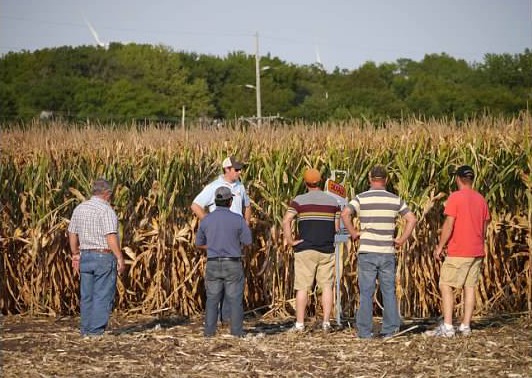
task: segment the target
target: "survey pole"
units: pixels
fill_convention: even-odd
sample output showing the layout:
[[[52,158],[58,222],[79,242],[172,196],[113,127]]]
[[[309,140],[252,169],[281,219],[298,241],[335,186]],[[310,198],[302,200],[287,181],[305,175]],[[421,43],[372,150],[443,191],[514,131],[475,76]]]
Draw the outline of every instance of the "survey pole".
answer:
[[[341,302],[341,276],[342,252],[345,244],[349,239],[349,234],[340,218],[340,227],[334,238],[335,249],[336,293],[336,312],[336,322],[338,326],[341,326],[342,309]],[[347,205],[347,201],[346,190],[344,185],[347,172],[340,170],[332,170],[330,178],[326,181],[325,188],[325,192],[335,198],[341,210]]]

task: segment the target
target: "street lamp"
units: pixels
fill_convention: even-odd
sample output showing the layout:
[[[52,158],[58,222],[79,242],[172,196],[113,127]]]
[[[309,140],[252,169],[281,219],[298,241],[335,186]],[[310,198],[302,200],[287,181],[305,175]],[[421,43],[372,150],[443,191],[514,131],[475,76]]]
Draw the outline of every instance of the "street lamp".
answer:
[[[260,72],[263,72],[272,69],[272,67],[270,66],[265,66],[260,68]],[[254,89],[258,88],[257,87],[256,85],[250,84],[244,84],[243,86],[247,88]],[[259,77],[260,77],[260,73],[259,72]],[[260,82],[260,78],[259,79]]]
[[[256,83],[255,87],[256,91],[256,98],[257,120],[257,124],[259,128],[262,126],[261,103],[260,80],[260,66],[259,43],[259,36],[257,31],[256,33],[256,52],[255,56],[256,76]]]

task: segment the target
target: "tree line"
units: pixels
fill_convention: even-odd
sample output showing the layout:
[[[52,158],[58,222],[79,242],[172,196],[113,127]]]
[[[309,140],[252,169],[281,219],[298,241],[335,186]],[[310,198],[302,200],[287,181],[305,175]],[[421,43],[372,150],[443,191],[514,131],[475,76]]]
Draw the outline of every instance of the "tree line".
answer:
[[[222,57],[177,51],[165,46],[112,43],[107,49],[92,46],[66,47],[7,53],[0,58],[0,117],[2,121],[27,121],[42,114],[77,121],[88,119],[122,122],[134,119],[164,122],[180,122],[184,106],[187,120],[208,119],[228,120],[256,116],[255,77],[255,56],[241,52],[234,52]],[[260,61],[262,116],[278,115],[288,120],[323,121],[338,121],[356,118],[374,122],[411,116],[440,118],[445,117],[461,120],[486,114],[512,116],[527,108],[532,96],[532,52],[528,48],[521,54],[486,54],[482,62],[469,63],[443,53],[427,55],[419,62],[408,59],[399,59],[395,62],[376,64],[370,61],[355,69],[335,69],[329,73],[320,65],[295,65],[269,55],[263,56]]]

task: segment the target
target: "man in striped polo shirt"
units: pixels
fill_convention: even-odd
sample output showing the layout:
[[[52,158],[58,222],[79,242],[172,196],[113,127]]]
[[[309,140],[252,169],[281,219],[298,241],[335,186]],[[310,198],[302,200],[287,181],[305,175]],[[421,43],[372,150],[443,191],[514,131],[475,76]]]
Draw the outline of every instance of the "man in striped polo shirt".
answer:
[[[304,174],[304,179],[308,192],[302,195],[297,196],[291,201],[283,219],[283,229],[285,242],[289,245],[294,247],[294,263],[295,277],[294,288],[296,292],[296,321],[293,331],[303,331],[306,306],[309,292],[311,292],[314,279],[322,291],[323,328],[326,332],[330,330],[330,315],[333,303],[333,295],[332,290],[334,274],[334,237],[339,225],[340,208],[337,202],[333,197],[322,191],[319,185],[321,181],[321,173],[315,169],[307,169]],[[299,238],[292,238],[292,222],[297,216]]]
[[[360,244],[358,252],[358,281],[360,296],[360,303],[356,318],[358,338],[373,338],[373,297],[375,290],[377,277],[383,300],[383,316],[381,332],[381,336],[390,337],[399,330],[400,322],[395,289],[395,280],[396,266],[395,247],[402,246],[411,234],[417,221],[415,216],[409,209],[402,199],[386,190],[387,178],[386,168],[378,164],[370,170],[369,177],[370,189],[356,196],[342,211],[342,219],[347,229],[354,240],[360,237]],[[402,236],[394,238],[396,223],[398,214],[407,221]],[[358,215],[360,222],[360,233],[355,230],[352,220],[352,215]]]

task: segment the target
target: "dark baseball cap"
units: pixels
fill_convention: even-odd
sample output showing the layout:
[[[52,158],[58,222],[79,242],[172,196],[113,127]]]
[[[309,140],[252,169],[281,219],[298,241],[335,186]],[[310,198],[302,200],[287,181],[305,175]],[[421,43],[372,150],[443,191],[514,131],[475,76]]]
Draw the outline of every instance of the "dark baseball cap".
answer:
[[[227,200],[233,197],[233,195],[231,191],[228,187],[224,186],[219,186],[215,191],[215,200]]]
[[[462,165],[456,170],[455,175],[459,177],[464,178],[474,179],[475,175],[473,170],[470,166],[466,165]]]
[[[373,167],[370,172],[369,175],[371,179],[386,179],[387,177],[387,172],[385,167],[381,165],[377,165]]]

